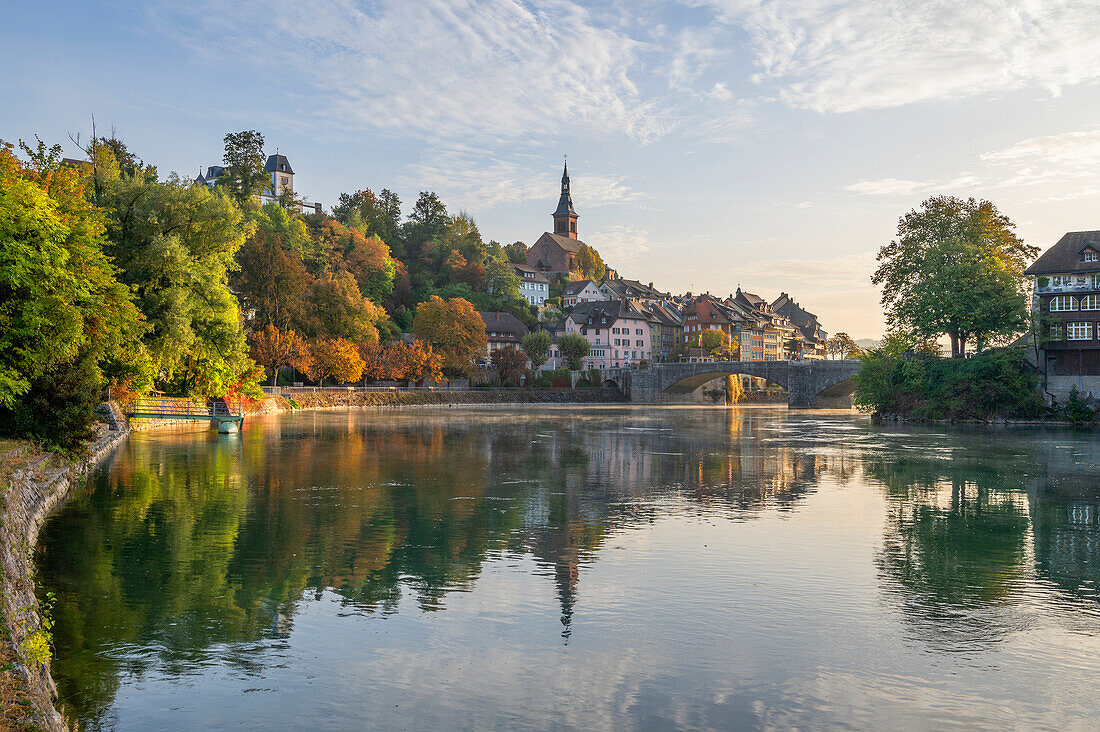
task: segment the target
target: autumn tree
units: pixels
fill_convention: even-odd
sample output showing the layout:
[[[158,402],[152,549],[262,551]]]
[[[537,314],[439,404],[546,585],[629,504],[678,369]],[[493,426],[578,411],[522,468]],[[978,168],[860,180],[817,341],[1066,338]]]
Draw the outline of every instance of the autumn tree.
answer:
[[[510,383],[518,385],[520,378],[526,370],[527,355],[521,350],[510,345],[503,348],[494,350],[491,356],[491,362],[497,370],[499,382],[503,385]]]
[[[549,352],[552,342],[551,335],[546,331],[540,330],[527,333],[522,339],[521,344],[523,351],[531,362],[533,369],[536,371],[548,360]]]
[[[322,386],[325,378],[331,375],[338,384],[356,381],[361,378],[365,365],[355,344],[343,338],[319,338],[310,344],[312,363],[309,373],[310,378],[316,381],[318,386]]]
[[[304,295],[312,280],[299,257],[285,247],[282,238],[274,232],[259,231],[249,237],[237,256],[239,268],[232,276],[233,285],[241,300],[250,328],[270,325],[284,330],[301,320]]]
[[[224,138],[224,150],[223,161],[225,169],[218,179],[218,186],[224,186],[231,196],[243,205],[267,187],[269,179],[265,167],[264,136],[255,129],[233,133],[227,133]]]
[[[559,337],[558,342],[558,347],[570,370],[576,371],[582,369],[584,359],[589,356],[590,349],[590,345],[588,340],[584,336],[577,333],[566,333]]]
[[[879,266],[871,281],[883,288],[882,302],[890,329],[923,339],[949,336],[953,358],[963,357],[968,342],[989,343],[1004,340],[1024,329],[1028,319],[1024,273],[1028,260],[1038,254],[1038,248],[1024,244],[1014,233],[1015,225],[989,201],[940,196],[924,201],[920,209],[908,212],[899,221],[897,239],[882,247],[878,255]]]
[[[446,300],[434,295],[430,300],[422,303],[417,307],[412,324],[412,332],[417,338],[427,342],[442,356],[444,370],[454,374],[471,374],[477,362],[484,353],[488,342],[483,320],[470,302],[461,298]]]
[[[271,376],[271,386],[276,386],[279,369],[286,366],[292,366],[305,348],[303,340],[292,330],[282,331],[278,330],[271,325],[266,325],[263,329],[253,334],[251,338],[251,355],[254,360],[268,369]]]

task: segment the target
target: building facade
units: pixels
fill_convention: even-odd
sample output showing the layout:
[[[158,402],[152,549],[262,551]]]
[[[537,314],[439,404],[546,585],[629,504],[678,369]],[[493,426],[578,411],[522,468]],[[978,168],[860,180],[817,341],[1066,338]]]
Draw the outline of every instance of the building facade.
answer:
[[[603,301],[608,299],[598,285],[591,280],[586,279],[566,283],[562,298],[562,305],[567,308],[574,308],[578,303]]]
[[[1040,343],[1038,369],[1047,380],[1047,392],[1064,402],[1073,386],[1084,396],[1100,397],[1100,231],[1067,232],[1057,243],[1045,252],[1024,272],[1032,278],[1032,306],[1043,328]]]
[[[584,367],[601,369],[631,367],[652,359],[652,348],[649,325],[646,313],[636,304],[629,301],[620,300],[584,303],[579,304],[565,319],[565,332],[582,334],[590,342],[590,351]]]
[[[544,305],[549,296],[549,280],[537,270],[527,265],[514,264],[510,265],[520,284],[520,292],[531,305],[538,306]]]

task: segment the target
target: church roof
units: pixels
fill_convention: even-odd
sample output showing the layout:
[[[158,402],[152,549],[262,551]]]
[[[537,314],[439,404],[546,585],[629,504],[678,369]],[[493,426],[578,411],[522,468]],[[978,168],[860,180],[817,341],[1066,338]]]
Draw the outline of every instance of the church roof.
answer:
[[[583,242],[578,239],[574,239],[567,236],[556,234],[549,232],[544,232],[542,236],[534,243],[537,244],[547,237],[566,251],[576,254],[580,252]]]
[[[267,160],[265,167],[265,171],[270,172],[280,171],[293,175],[294,173],[286,157],[282,155],[275,154],[270,156]]]
[[[561,181],[561,193],[558,205],[553,215],[555,216],[566,215],[577,216],[572,203],[570,189],[570,182],[566,163]]]

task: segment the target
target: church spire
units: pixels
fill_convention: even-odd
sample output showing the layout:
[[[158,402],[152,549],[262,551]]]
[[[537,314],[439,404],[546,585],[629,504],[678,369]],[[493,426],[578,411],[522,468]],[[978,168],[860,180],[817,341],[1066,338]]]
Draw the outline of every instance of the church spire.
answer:
[[[577,215],[573,207],[570,189],[570,181],[566,161],[561,181],[561,192],[557,208],[553,214],[554,222],[554,233],[577,240]]]

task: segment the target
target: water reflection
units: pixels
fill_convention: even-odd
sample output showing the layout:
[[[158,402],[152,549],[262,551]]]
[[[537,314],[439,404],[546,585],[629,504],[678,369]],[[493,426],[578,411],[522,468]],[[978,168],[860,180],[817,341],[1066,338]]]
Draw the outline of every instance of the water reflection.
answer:
[[[839,569],[859,558],[860,523],[845,527],[844,502],[884,517],[867,524],[886,619],[897,616],[911,641],[937,651],[980,653],[1010,637],[1045,607],[1043,593],[1050,586],[1080,602],[1095,603],[1100,532],[1094,468],[1080,465],[1087,443],[1070,435],[1061,452],[1025,436],[876,430],[855,415],[793,415],[781,410],[433,410],[303,414],[254,420],[240,440],[190,432],[147,432],[130,440],[45,530],[38,557],[44,588],[58,592],[55,675],[65,704],[86,726],[118,724],[120,684],[207,675],[212,667],[259,678],[290,662],[297,621],[336,597],[342,617],[381,620],[398,616],[443,617],[456,599],[498,586],[483,573],[532,563],[532,575],[552,585],[551,604],[532,609],[524,596],[485,597],[481,615],[549,613],[560,623],[559,648],[567,652],[579,624],[624,611],[644,615],[649,609],[608,595],[607,579],[586,584],[586,577],[608,562],[619,568],[623,540],[659,535],[671,517],[694,526],[720,525],[726,553],[716,557],[704,544],[683,557],[675,544],[646,561],[668,587],[683,577],[699,578],[689,617],[675,617],[682,598],[664,598],[659,623],[675,622],[677,634],[716,611],[717,625],[740,622],[723,608],[748,596],[776,605],[774,617],[802,613],[819,586],[831,594],[826,612],[856,604],[860,587],[845,577],[802,576],[802,588],[788,580],[809,557],[775,543],[773,565],[747,559],[773,539],[747,526],[765,519],[804,525],[824,555],[835,554]],[[723,719],[775,720],[776,706],[737,696],[736,706],[699,699],[698,725],[720,727]],[[668,694],[668,685],[648,679],[630,714],[638,726],[659,726],[668,709],[637,715]],[[759,629],[728,627],[781,644],[767,653],[796,657],[807,650]],[[728,661],[701,658],[691,673],[706,679]],[[838,520],[826,520],[805,507],[820,492],[819,511],[839,506]],[[794,724],[828,720],[821,712],[784,718]],[[779,680],[767,694],[754,685],[764,702],[784,699]]]

